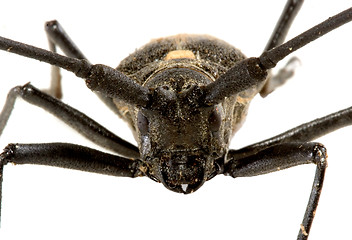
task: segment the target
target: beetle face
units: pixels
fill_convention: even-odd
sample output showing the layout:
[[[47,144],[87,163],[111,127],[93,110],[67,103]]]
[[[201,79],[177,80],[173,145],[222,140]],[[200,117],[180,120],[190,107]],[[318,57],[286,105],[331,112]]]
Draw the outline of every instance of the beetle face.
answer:
[[[164,72],[150,81],[154,89],[162,87],[167,91],[167,95],[171,96],[167,101],[159,103],[158,108],[154,109],[140,109],[136,115],[136,129],[138,129],[140,154],[148,166],[149,170],[149,175],[161,182],[169,189],[176,192],[189,193],[196,191],[215,171],[215,160],[222,157],[225,153],[228,141],[224,139],[224,130],[225,114],[222,104],[211,106],[205,106],[199,103],[193,82],[197,82],[204,85],[210,81],[204,75],[193,70],[183,69],[171,69],[170,71]]]
[[[173,191],[184,193],[190,193],[196,190],[216,171],[214,161],[222,156],[225,148],[221,141],[220,134],[209,127],[209,118],[213,118],[213,110],[206,119],[199,113],[192,117],[183,120],[178,116],[175,122],[166,117],[160,117],[150,116],[150,120],[146,121],[147,117],[142,117],[142,112],[139,113],[139,119],[148,122],[147,134],[141,137],[141,144],[140,148],[143,157],[149,166],[150,174],[154,176],[157,180],[163,183],[165,187]],[[147,126],[140,126],[143,128]]]

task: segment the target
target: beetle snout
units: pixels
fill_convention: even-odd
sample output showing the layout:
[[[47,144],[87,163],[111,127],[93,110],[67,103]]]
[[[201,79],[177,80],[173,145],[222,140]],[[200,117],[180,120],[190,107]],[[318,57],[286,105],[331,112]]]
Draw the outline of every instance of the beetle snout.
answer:
[[[163,157],[162,162],[160,167],[161,181],[164,185],[168,189],[173,191],[186,194],[191,193],[195,191],[202,186],[206,179],[205,172],[205,159],[197,156],[173,155],[175,156]]]

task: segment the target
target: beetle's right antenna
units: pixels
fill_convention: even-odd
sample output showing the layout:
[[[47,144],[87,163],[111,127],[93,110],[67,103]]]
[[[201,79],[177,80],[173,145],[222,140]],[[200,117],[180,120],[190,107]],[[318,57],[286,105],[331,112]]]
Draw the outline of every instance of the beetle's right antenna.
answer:
[[[205,95],[204,102],[208,105],[212,105],[221,102],[224,98],[232,96],[242,91],[250,88],[265,80],[267,75],[267,70],[275,67],[278,62],[293,52],[331,31],[352,20],[352,7],[342,12],[313,27],[305,32],[301,34],[281,45],[264,52],[262,54],[259,58],[249,58],[239,62],[214,82],[204,87]]]
[[[11,40],[6,38],[0,37],[0,49],[45,62],[75,73],[78,77],[86,79],[87,86],[93,91],[97,91],[104,95],[112,98],[116,98],[131,104],[146,107],[149,102],[149,90],[146,88],[136,83],[127,76],[117,70],[107,66],[99,64],[95,65],[91,64],[86,60],[68,57],[49,51],[29,45]]]

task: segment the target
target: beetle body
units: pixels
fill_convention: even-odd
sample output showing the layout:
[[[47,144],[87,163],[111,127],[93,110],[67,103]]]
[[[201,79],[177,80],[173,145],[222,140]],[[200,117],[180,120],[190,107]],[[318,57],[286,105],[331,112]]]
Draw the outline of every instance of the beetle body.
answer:
[[[141,156],[148,164],[149,176],[158,181],[163,182],[166,187],[177,192],[190,193],[197,189],[216,172],[215,160],[226,156],[231,137],[238,130],[245,118],[250,100],[261,90],[263,83],[248,89],[234,96],[226,98],[220,103],[213,106],[205,106],[199,103],[193,95],[197,95],[195,88],[201,87],[215,81],[239,61],[245,59],[244,55],[237,49],[223,41],[206,35],[178,35],[154,40],[138,50],[123,60],[117,69],[125,74],[139,84],[150,89],[162,89],[170,98],[163,108],[159,106],[156,110],[142,109],[134,105],[129,105],[122,101],[114,99],[119,115],[128,122],[139,145]]]
[[[280,79],[276,82],[268,81],[267,74],[279,62],[288,55],[332,30],[352,20],[352,8],[345,10],[288,41],[283,43],[291,22],[303,1],[289,0],[266,48],[259,57],[247,58],[232,46],[208,36],[182,35],[156,40],[138,50],[123,61],[116,69],[100,64],[91,64],[59,26],[53,22],[46,23],[50,51],[0,37],[0,49],[49,63],[72,72],[84,80],[89,88],[100,96],[103,101],[129,123],[137,140],[138,148],[122,139],[80,111],[57,99],[57,91],[60,85],[59,71],[52,71],[54,76],[49,91],[44,92],[29,84],[14,87],[10,91],[0,116],[0,132],[4,129],[17,99],[20,98],[51,113],[91,141],[113,152],[109,153],[72,143],[9,144],[0,155],[0,182],[2,182],[4,166],[9,163],[20,164],[37,164],[60,167],[123,177],[147,176],[161,183],[173,192],[186,193],[194,192],[206,181],[216,175],[228,175],[234,178],[256,176],[308,163],[317,165],[311,193],[297,239],[307,239],[316,210],[322,188],[327,161],[326,150],[323,145],[311,141],[334,130],[352,124],[352,107],[301,125],[266,140],[238,149],[229,149],[229,141],[244,121],[250,101],[258,93],[268,93],[284,82],[286,76],[279,73],[270,79]],[[182,226],[189,226],[194,230],[196,221],[187,221],[193,216],[207,216],[200,220],[210,221],[208,215],[215,211],[222,212],[243,207],[237,201],[243,194],[237,191],[236,198],[225,203],[226,197],[202,206],[200,214],[195,213],[191,203],[191,212],[182,207],[182,220],[173,224],[166,217],[175,218],[169,210],[181,206],[180,202],[160,201],[154,198],[153,202],[166,203],[166,207],[156,206],[169,214],[161,218],[149,204],[141,199],[142,193],[138,193],[137,202],[129,210],[138,209],[138,215],[128,212],[127,216],[158,216],[153,225],[164,222],[172,227],[171,232],[186,234]],[[56,53],[56,47],[60,47],[66,57]],[[228,227],[220,226],[220,229],[230,228],[232,235],[234,224]],[[227,204],[225,211],[214,208]],[[32,128],[31,124],[26,124],[26,129]],[[287,73],[294,73],[285,66]],[[248,195],[247,199],[259,199]],[[148,215],[147,210],[152,208],[152,213]],[[0,199],[3,194],[0,184]],[[247,188],[244,195],[251,193]],[[267,84],[270,90],[263,90]],[[148,13],[149,16],[161,16]],[[258,133],[251,128],[251,133]],[[204,201],[197,201],[195,206]],[[246,222],[241,218],[240,223]],[[187,24],[191,23],[187,17]]]

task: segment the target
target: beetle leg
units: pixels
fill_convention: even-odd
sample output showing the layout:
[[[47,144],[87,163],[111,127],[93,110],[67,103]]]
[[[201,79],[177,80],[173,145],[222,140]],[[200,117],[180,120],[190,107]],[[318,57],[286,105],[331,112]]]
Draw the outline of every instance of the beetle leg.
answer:
[[[7,163],[22,164],[31,164],[52,166],[71,169],[123,177],[133,177],[144,176],[144,173],[140,170],[143,169],[141,160],[133,160],[95,150],[90,148],[72,144],[64,143],[48,143],[46,144],[9,144],[0,155],[0,212],[1,210],[1,198],[2,194],[1,189],[3,177],[3,168]]]
[[[87,59],[84,55],[68,35],[63,28],[56,19],[52,21],[49,21],[45,23],[45,30],[48,38],[50,50],[51,50],[56,53],[56,50],[55,45],[59,46],[62,51],[69,57],[81,59]]]
[[[295,142],[306,142],[311,141],[317,138],[339,129],[346,126],[352,125],[352,107],[350,107],[345,109],[303,124],[289,130],[273,137],[265,140],[245,147],[238,150],[230,150],[228,154],[229,158],[242,158],[246,156],[254,154],[264,149],[272,146],[277,144]]]
[[[296,57],[291,57],[284,67],[280,69],[277,73],[272,75],[270,71],[270,73],[266,82],[262,89],[261,88],[260,95],[263,97],[265,97],[275,90],[277,88],[281,86],[285,83],[291,78],[292,78],[298,65],[300,64],[300,60]]]
[[[291,26],[291,25],[295,18],[303,3],[303,0],[295,1],[297,0],[288,0],[275,27],[275,28],[264,50],[265,51],[269,50],[283,43]],[[264,97],[268,95],[278,87],[284,84],[287,80],[293,76],[296,64],[299,60],[295,57],[292,57],[287,63],[277,74],[270,76],[270,74],[268,79],[266,83],[260,93],[261,96]]]
[[[310,196],[305,213],[297,239],[302,240],[307,239],[318,203],[322,188],[324,178],[325,170],[327,166],[327,159],[326,149],[321,144],[308,142],[310,143],[283,143],[272,146],[252,155],[237,159],[229,159],[231,160],[224,165],[224,173],[232,176],[233,177],[249,177],[268,173],[303,164],[313,163],[317,165],[315,176]]]
[[[303,0],[288,0],[275,27],[269,40],[264,50],[265,51],[269,50],[283,43],[290,28],[292,23],[294,20],[303,3]]]
[[[0,136],[3,131],[13,109],[17,97],[20,97],[26,101],[43,109],[49,112],[66,123],[88,139],[97,144],[113,151],[125,157],[139,158],[139,153],[138,148],[120,138],[84,114],[73,108],[65,104],[59,100],[37,89],[29,84],[13,88],[9,93],[4,107],[0,115]]]
[[[72,40],[61,25],[57,20],[53,20],[45,23],[45,29],[48,39],[49,45],[49,49],[53,52],[57,53],[56,46],[57,46],[64,52],[66,56],[79,59],[83,59],[87,60],[87,59],[77,46]],[[52,65],[51,68],[51,84],[49,89],[44,91],[55,97],[61,99],[62,97],[61,76],[59,67]],[[119,112],[116,108],[116,106],[111,98],[98,93],[96,93],[100,100],[104,102],[113,112],[119,114]]]
[[[46,31],[49,44],[49,49],[53,52],[57,53],[56,46],[57,46],[68,56],[74,58],[83,59],[87,59],[71,39],[61,26],[58,21],[54,20],[52,21],[46,22],[45,27],[45,31]],[[51,66],[51,81],[50,88],[46,92],[55,97],[60,99],[62,98],[61,77],[60,72],[60,68],[55,66]]]

